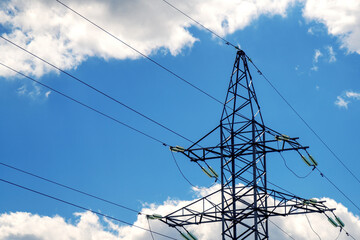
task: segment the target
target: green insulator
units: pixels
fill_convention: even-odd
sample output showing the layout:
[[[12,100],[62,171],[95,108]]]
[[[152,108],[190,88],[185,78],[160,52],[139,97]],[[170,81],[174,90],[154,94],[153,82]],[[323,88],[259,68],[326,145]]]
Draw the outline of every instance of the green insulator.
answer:
[[[209,169],[212,174],[217,178],[218,178],[218,175],[215,171],[210,165],[209,168]]]
[[[313,199],[308,200],[310,201],[310,203],[316,204],[318,201],[317,200],[312,198]]]
[[[301,155],[302,160],[309,166],[312,166],[309,162],[305,156]]]
[[[290,137],[286,135],[282,134],[283,135],[275,135],[275,140],[280,141],[285,141],[290,140]]]
[[[158,214],[154,214],[152,215],[153,219],[161,219],[162,217],[162,216]]]
[[[185,148],[177,145],[176,147],[179,151],[184,152],[185,150]]]
[[[190,232],[187,232],[188,234],[192,239],[193,240],[197,240],[199,239]]]
[[[316,160],[310,155],[309,154],[309,158],[312,163],[313,166],[317,166],[318,164]]]
[[[335,227],[338,227],[338,224],[330,217],[328,217],[328,221]]]
[[[344,227],[345,225],[343,222],[340,218],[336,216],[335,218],[338,223],[341,227]]]
[[[146,215],[147,219],[154,220],[155,218],[151,215]]]
[[[213,177],[205,168],[201,167],[201,168],[205,174],[211,178]]]
[[[176,146],[174,147],[170,146],[170,150],[174,152],[184,152],[185,150],[186,149],[180,146]]]
[[[284,140],[290,140],[290,137],[286,135],[282,134],[281,136],[283,139]]]
[[[191,240],[188,236],[181,232],[180,231],[181,236],[185,239],[187,240]]]

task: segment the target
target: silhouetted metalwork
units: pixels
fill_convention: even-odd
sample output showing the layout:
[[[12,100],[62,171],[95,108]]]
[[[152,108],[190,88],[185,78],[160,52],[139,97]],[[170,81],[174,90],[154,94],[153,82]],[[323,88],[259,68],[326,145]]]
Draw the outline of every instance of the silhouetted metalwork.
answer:
[[[169,148],[173,151],[182,153],[192,161],[198,164],[205,173],[210,177],[221,180],[221,187],[212,193],[182,208],[159,219],[171,227],[182,228],[187,232],[185,225],[222,222],[222,239],[253,239],[257,240],[269,238],[268,223],[268,218],[272,216],[286,216],[295,214],[314,213],[322,213],[333,210],[326,207],[323,201],[311,200],[267,188],[267,177],[266,166],[268,153],[290,151],[297,151],[306,163],[311,167],[316,167],[317,163],[307,152],[307,147],[300,144],[297,139],[284,135],[265,126],[263,120],[254,87],[253,80],[248,67],[248,58],[244,52],[240,50],[237,53],[219,125],[198,141],[186,149],[178,146]],[[220,143],[212,146],[207,146],[209,142],[215,141],[220,138]],[[219,165],[218,169],[210,165]],[[220,168],[220,175],[215,171]],[[192,239],[190,233],[188,239]]]

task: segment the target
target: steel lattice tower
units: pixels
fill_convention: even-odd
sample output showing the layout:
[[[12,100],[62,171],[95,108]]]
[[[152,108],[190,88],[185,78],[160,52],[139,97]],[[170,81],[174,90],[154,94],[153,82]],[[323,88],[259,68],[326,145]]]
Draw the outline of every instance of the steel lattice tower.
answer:
[[[269,239],[268,220],[270,216],[283,216],[316,212],[321,213],[334,210],[326,207],[323,202],[306,199],[293,195],[273,190],[268,188],[266,167],[267,161],[267,154],[273,152],[296,151],[315,168],[316,163],[307,151],[307,147],[301,145],[296,138],[292,138],[266,127],[264,123],[255,91],[252,77],[249,70],[248,63],[249,58],[240,49],[237,53],[219,125],[198,141],[186,149],[178,146],[169,148],[173,151],[180,152],[199,165],[208,176],[221,180],[221,188],[214,192],[172,213],[160,218],[161,221],[178,230],[183,229],[189,234],[186,229],[187,225],[219,222],[223,223],[221,235],[223,240],[248,239]],[[220,135],[220,143],[209,147],[202,146],[206,139],[215,134]],[[209,165],[214,164],[216,160],[220,161],[220,175]],[[221,196],[220,200],[217,196]]]

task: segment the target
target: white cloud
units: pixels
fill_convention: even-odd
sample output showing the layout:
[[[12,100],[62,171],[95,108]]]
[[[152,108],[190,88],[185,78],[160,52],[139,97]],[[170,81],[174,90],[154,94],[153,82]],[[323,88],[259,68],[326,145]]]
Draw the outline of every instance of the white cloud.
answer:
[[[134,59],[140,57],[137,53],[115,40],[54,1],[42,0],[35,1],[21,0],[9,0],[0,2],[0,24],[6,27],[8,31],[2,35],[63,69],[71,69],[75,68],[88,58],[94,56],[105,59]],[[184,48],[191,47],[198,40],[188,30],[194,23],[161,1],[131,0],[116,1],[110,0],[103,1],[97,0],[74,0],[64,2],[76,10],[147,55],[158,52],[169,52],[174,56],[180,53]],[[175,4],[181,9],[221,35],[229,34],[244,28],[261,15],[273,16],[277,14],[285,16],[287,7],[295,0],[258,0],[246,1],[238,0],[230,1],[216,0],[204,1],[200,0],[188,1],[179,1]],[[28,74],[39,77],[54,70],[48,66],[0,39],[0,61]],[[15,74],[1,67],[0,76],[8,77]]]
[[[323,55],[319,49],[315,49],[313,60],[313,65],[310,70],[314,71],[318,71],[318,66],[315,64],[318,63],[320,57]]]
[[[133,226],[123,226],[107,220],[101,221],[95,214],[88,212],[75,214],[79,219],[74,223],[59,216],[50,217],[21,212],[14,213],[5,213],[0,216],[0,240],[11,239],[47,239],[56,240],[71,239],[80,240],[91,239],[95,240],[99,239],[138,240],[151,239],[150,233]],[[318,239],[311,229],[305,217],[300,215],[285,217],[275,217],[270,219],[277,225],[297,240],[312,240]],[[325,200],[328,207],[337,209],[335,213],[339,217],[344,221],[346,230],[355,238],[360,238],[360,220],[358,216],[354,216],[348,209],[341,204],[327,198],[320,199]],[[313,227],[322,239],[335,239],[341,229],[332,227],[325,216],[321,214],[307,214]],[[155,213],[165,215],[194,201],[168,200],[161,204],[149,204],[142,209],[142,213],[151,214]],[[190,226],[186,228],[200,239],[205,240],[214,240],[219,239],[219,234],[221,230],[221,225],[217,223],[215,224],[204,224],[196,226]],[[181,237],[178,232],[172,228],[157,220],[153,220],[150,222],[152,230],[181,240]],[[287,236],[273,224],[269,222],[270,233],[271,239],[287,239]],[[136,226],[148,229],[148,223],[144,215],[138,215],[137,219],[134,223]],[[209,188],[203,188],[195,192],[199,198],[219,188],[219,184]],[[348,238],[343,231],[338,239],[343,240]],[[212,199],[220,199],[219,194]],[[155,239],[160,238],[155,235]]]
[[[356,0],[349,0],[345,1],[341,0],[305,0],[305,7],[303,10],[303,15],[307,20],[314,21],[321,23],[325,25],[327,29],[329,34],[338,37],[341,41],[342,47],[347,49],[350,52],[356,52],[360,55],[360,1]]]
[[[323,55],[319,49],[315,49],[315,51],[313,60],[316,64],[318,61],[319,57],[321,57]]]
[[[345,95],[349,98],[352,98],[356,100],[360,100],[360,93],[359,93],[352,91],[346,91]]]
[[[360,94],[359,92],[351,91],[345,91],[345,93],[340,96],[337,96],[337,100],[335,101],[335,105],[336,105],[343,108],[348,109],[348,104],[352,102],[351,100],[360,100]]]
[[[51,91],[47,91],[45,94],[45,97],[48,98],[51,93]]]
[[[336,61],[336,56],[334,55],[336,55],[334,51],[332,46],[327,46],[326,49],[328,50],[329,58],[329,62],[331,63]]]
[[[27,92],[27,87],[24,85],[23,85],[17,89],[17,93],[20,95],[25,95]]]
[[[24,212],[17,212],[15,213],[2,214],[0,217],[0,240],[11,239],[51,239],[55,240],[66,239],[110,239],[116,239],[116,237],[102,226],[97,216],[89,212],[83,213],[75,213],[80,218],[76,224],[72,224],[68,222],[63,218],[59,216],[50,217],[37,215]]]
[[[54,1],[40,0],[36,1],[18,0],[7,0],[0,3],[0,24],[7,30],[2,35],[58,66],[66,70],[73,69],[91,57],[97,57],[105,59],[135,59],[141,56],[85,21]],[[194,18],[223,36],[245,28],[260,16],[286,15],[286,10],[296,2],[304,2],[303,16],[309,21],[321,22],[327,27],[329,34],[339,37],[343,46],[350,52],[360,53],[360,2],[355,0],[349,0],[344,3],[340,0],[235,0],[231,1],[215,0],[204,1],[200,0],[176,1],[177,6]],[[144,0],[133,1],[129,0],[118,1],[110,0],[75,0],[64,2],[127,42],[147,55],[158,53],[163,54],[169,53],[175,56],[185,49],[193,46],[198,39],[188,30],[191,26],[199,27],[188,19],[161,1],[151,2]],[[27,74],[38,77],[56,70],[0,39],[0,61]],[[0,76],[9,77],[16,74],[0,66]],[[332,47],[328,47],[330,62],[334,62],[336,58]],[[314,34],[318,25],[309,27],[308,32]],[[318,50],[320,55],[314,55],[317,62],[322,53]],[[318,67],[314,66],[312,70],[316,71]]]
[[[340,106],[338,107],[343,108],[347,109],[348,107],[348,103],[349,105],[350,101],[346,101],[343,97],[339,96],[337,96],[337,100],[335,101],[335,105]]]
[[[310,70],[314,71],[318,71],[318,67],[314,65],[313,66]]]

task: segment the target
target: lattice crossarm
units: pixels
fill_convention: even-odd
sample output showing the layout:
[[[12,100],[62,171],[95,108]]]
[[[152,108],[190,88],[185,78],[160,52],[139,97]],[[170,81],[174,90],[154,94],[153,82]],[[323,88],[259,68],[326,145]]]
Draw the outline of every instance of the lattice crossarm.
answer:
[[[215,203],[213,199],[218,195],[221,190],[220,189],[210,194],[191,203],[161,218],[160,221],[161,221],[170,226],[182,226],[194,224],[209,223],[214,222],[218,222],[222,220],[222,216],[221,203]]]
[[[268,198],[267,207],[265,208],[261,208],[258,210],[271,216],[273,215],[276,216],[284,216],[297,214],[308,213],[323,213],[327,211],[334,211],[335,209],[328,208],[324,203],[327,201],[319,201],[315,199],[307,199],[273,190],[268,189],[266,193],[261,194],[267,198]]]

